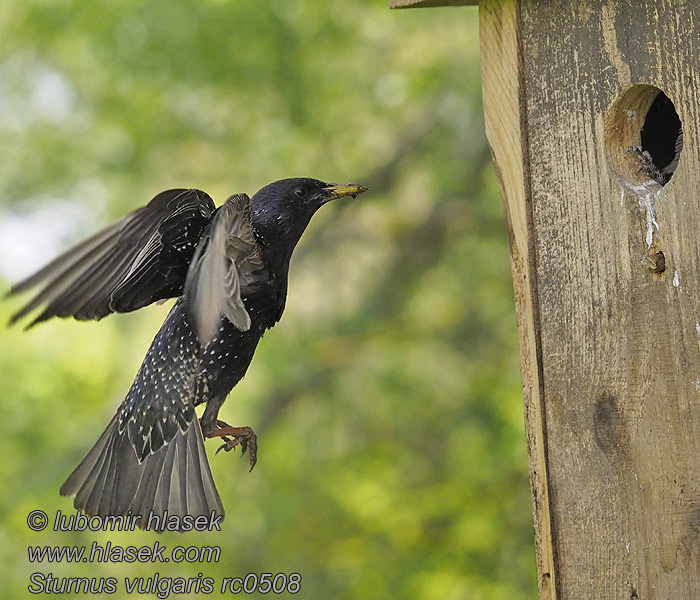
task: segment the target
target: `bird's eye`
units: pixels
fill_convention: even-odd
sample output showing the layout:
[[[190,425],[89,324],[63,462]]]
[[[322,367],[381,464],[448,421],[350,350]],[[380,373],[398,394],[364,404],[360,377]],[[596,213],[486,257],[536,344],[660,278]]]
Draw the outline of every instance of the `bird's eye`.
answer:
[[[296,187],[294,191],[295,195],[299,198],[303,198],[306,194],[306,190],[302,187]]]

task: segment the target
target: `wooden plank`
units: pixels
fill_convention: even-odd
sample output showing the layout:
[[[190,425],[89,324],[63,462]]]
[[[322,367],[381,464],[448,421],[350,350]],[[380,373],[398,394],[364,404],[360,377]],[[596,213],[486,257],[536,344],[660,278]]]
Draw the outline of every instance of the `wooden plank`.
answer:
[[[531,466],[541,598],[567,599],[696,599],[700,597],[700,202],[700,93],[696,82],[700,80],[700,3],[693,0],[490,0],[482,4],[484,95],[488,132],[503,189],[511,238]],[[658,86],[673,100],[683,124],[684,150],[671,183],[654,193],[626,191],[611,170],[605,149],[606,115],[623,92],[637,82]],[[647,265],[650,252],[664,251],[666,271],[653,274]],[[654,204],[657,229],[649,225],[645,207]],[[629,120],[644,118],[636,110],[629,110]],[[625,148],[618,148],[617,156],[627,156]]]
[[[547,459],[542,386],[538,296],[536,286],[536,265],[534,259],[534,235],[532,229],[532,205],[528,202],[529,190],[528,147],[521,101],[523,88],[521,59],[522,55],[518,37],[517,8],[514,1],[486,0],[480,6],[480,32],[482,67],[482,85],[486,132],[500,184],[509,238],[518,327],[524,405],[528,446],[539,595],[543,599],[556,599],[556,585],[552,539]]]
[[[405,8],[422,8],[427,7],[454,6],[479,5],[479,0],[390,0],[390,8],[394,9]]]

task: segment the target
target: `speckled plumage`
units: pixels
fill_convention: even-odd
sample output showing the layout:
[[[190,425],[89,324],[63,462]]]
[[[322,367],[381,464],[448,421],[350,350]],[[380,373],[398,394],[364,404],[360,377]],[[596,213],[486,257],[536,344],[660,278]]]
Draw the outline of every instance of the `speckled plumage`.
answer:
[[[262,334],[280,320],[285,304],[289,263],[293,249],[315,211],[329,199],[364,192],[362,186],[335,186],[311,179],[281,180],[263,188],[250,200],[244,195],[233,196],[216,211],[209,196],[197,190],[171,190],[158,195],[152,202],[69,251],[11,290],[12,294],[41,284],[41,292],[13,317],[13,321],[43,304],[44,308],[36,322],[58,315],[98,319],[111,312],[126,312],[172,295],[178,298],[153,341],[131,387],[104,433],[61,488],[62,495],[75,495],[74,506],[94,515],[142,514],[144,523],[151,511],[173,515],[205,515],[224,512],[204,450],[203,437],[214,434],[220,406],[248,368]],[[207,403],[201,420],[196,417],[195,407]]]

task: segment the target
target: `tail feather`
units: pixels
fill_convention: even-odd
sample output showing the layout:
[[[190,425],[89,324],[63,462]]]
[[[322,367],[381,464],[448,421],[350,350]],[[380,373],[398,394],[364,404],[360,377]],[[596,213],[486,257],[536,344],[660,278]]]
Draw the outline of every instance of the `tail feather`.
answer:
[[[192,486],[185,486],[186,497],[188,505],[197,507],[201,510],[204,507],[220,501],[217,489],[216,489],[204,448],[204,441],[201,433],[196,438],[188,438],[183,458],[187,466],[186,474],[200,482],[201,482],[201,488],[196,488],[202,490],[203,494],[195,494],[195,488]]]
[[[104,451],[110,440],[112,430],[117,418],[116,414],[115,416],[97,441],[92,449],[70,476],[62,486],[60,490],[61,495],[68,496],[73,496],[77,494],[76,502],[83,504],[94,488],[97,476],[106,457],[107,453]]]
[[[212,511],[223,516],[224,510],[214,482],[204,446],[204,441],[198,419],[194,418],[185,432],[179,431],[172,440],[154,453],[149,455],[140,463],[126,433],[118,431],[118,416],[116,414],[86,457],[68,478],[61,488],[60,493],[65,496],[75,496],[74,506],[87,514],[104,516],[130,513],[143,516],[137,523],[145,526],[151,511],[158,516],[167,511],[169,515],[210,515]]]

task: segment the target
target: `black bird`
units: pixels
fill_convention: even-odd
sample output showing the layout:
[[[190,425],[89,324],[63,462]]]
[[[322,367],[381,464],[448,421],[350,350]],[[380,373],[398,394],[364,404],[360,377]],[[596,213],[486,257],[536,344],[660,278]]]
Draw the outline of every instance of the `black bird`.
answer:
[[[251,470],[256,462],[256,435],[250,427],[231,427],[217,418],[225,398],[246,372],[262,334],[280,320],[285,306],[290,258],[294,248],[316,210],[332,199],[366,192],[364,186],[330,184],[305,177],[277,181],[261,189],[251,198],[242,193],[231,196],[218,210],[209,195],[196,189],[176,189],[159,193],[151,202],[64,253],[32,276],[10,289],[9,295],[40,287],[35,297],[12,317],[11,324],[40,306],[44,308],[29,326],[55,316],[97,320],[113,312],[127,312],[170,297],[178,298],[151,345],[127,395],[98,441],[62,486],[61,495],[75,496],[74,506],[91,515],[141,515],[142,527],[151,513],[184,516],[224,514],[205,452],[204,437],[222,437],[227,452],[239,445],[248,452]],[[196,418],[195,406],[207,403],[201,419]]]

